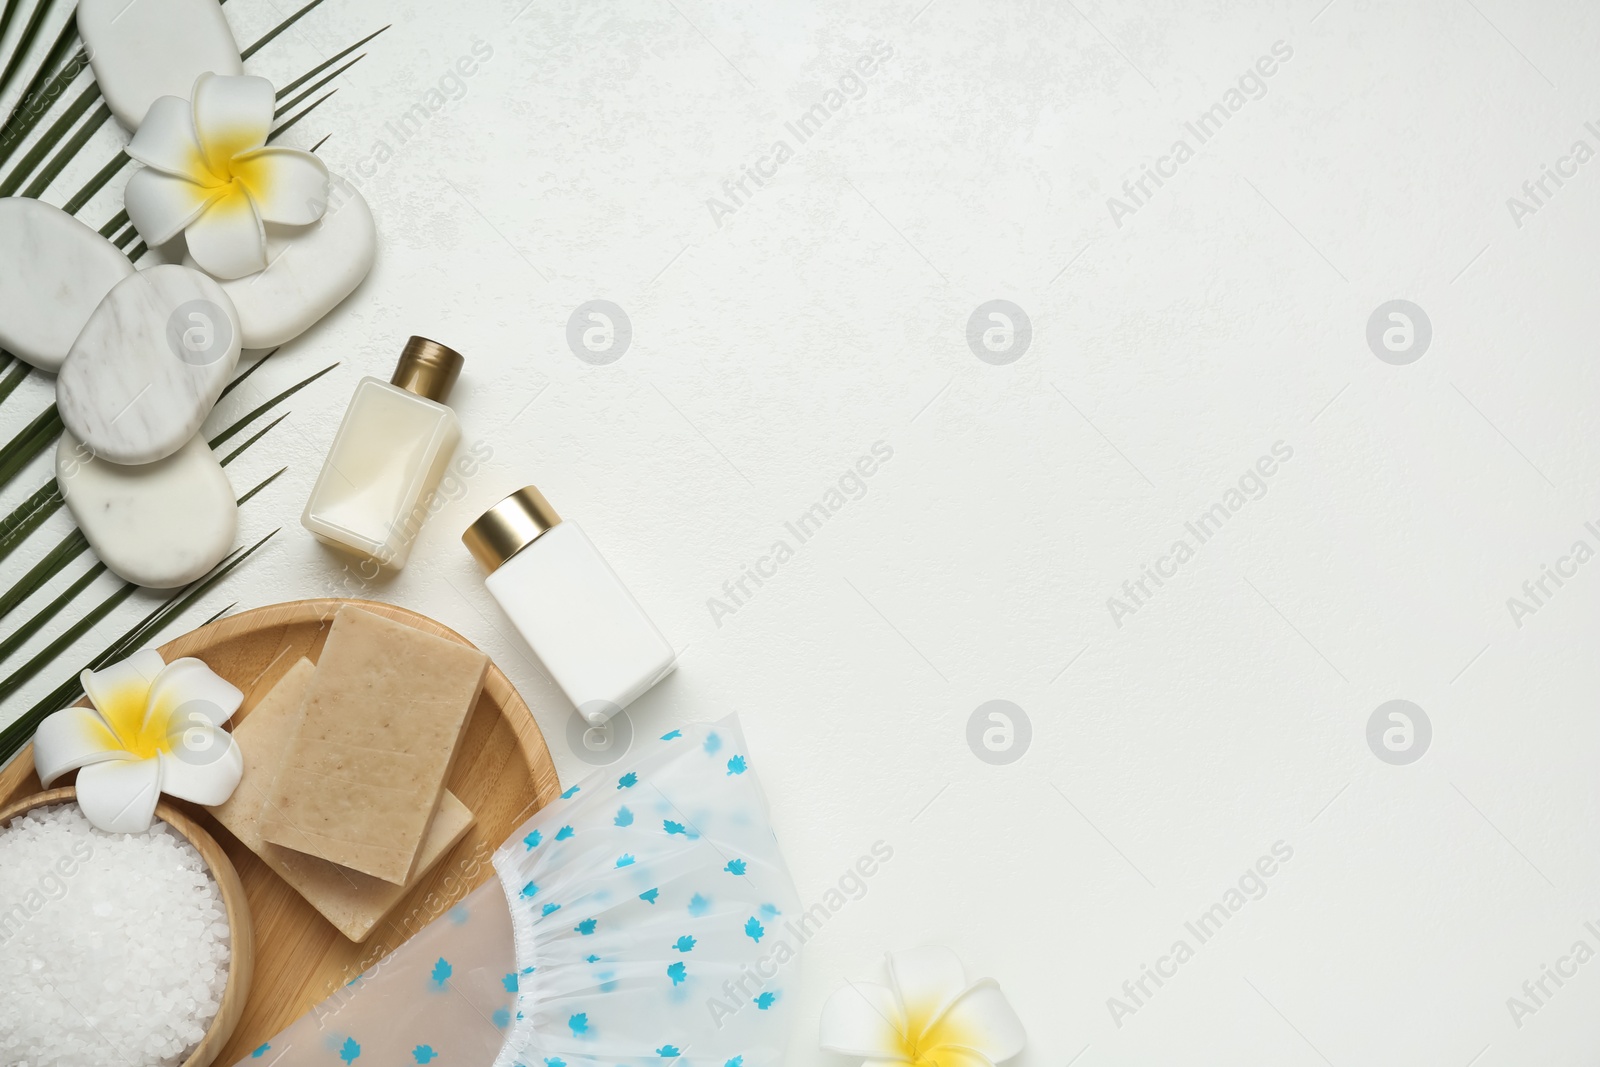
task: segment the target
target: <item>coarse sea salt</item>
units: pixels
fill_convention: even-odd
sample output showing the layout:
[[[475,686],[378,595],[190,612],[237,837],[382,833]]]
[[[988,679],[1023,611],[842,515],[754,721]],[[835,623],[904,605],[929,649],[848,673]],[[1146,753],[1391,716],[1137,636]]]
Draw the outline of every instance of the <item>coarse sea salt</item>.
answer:
[[[107,834],[92,827],[74,804],[62,804],[17,816],[0,833],[0,1063],[20,1067],[107,1067],[113,1065],[177,1067],[203,1036],[219,1008],[228,975],[229,936],[222,896],[196,849],[159,819],[146,834]]]

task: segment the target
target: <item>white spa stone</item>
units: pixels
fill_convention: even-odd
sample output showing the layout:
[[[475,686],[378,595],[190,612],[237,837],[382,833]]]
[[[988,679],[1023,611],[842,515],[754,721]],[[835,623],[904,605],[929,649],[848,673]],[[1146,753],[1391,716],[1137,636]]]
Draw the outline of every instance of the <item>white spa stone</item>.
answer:
[[[243,73],[239,51],[218,0],[79,0],[76,25],[87,49],[95,80],[116,120],[129,130],[136,130],[154,100],[166,94],[189,100],[196,79],[206,71],[226,76]]]
[[[232,303],[215,280],[198,271],[175,263],[139,271],[116,285],[97,306],[74,343],[57,379],[57,403],[64,426],[98,457],[120,464],[146,464],[172,454],[188,442],[208,415],[235,368],[240,354],[240,329]]]
[[[209,572],[233,548],[237,527],[237,505],[233,487],[205,439],[198,434],[177,452],[161,461],[138,466],[121,466],[97,458],[68,432],[59,439],[55,472],[72,516],[98,558],[124,580],[149,588],[172,588],[184,585]]]
[[[349,182],[333,176],[328,208],[322,219],[307,227],[266,226],[267,269],[252,275],[219,283],[233,301],[240,324],[244,349],[274,348],[299,335],[334,308],[357,287],[373,266],[377,245],[376,227],[369,206]],[[191,257],[185,257],[184,264],[199,269]]]
[[[59,369],[77,335],[107,291],[135,270],[125,255],[99,233],[58,208],[31,198],[12,197],[0,199],[0,347],[41,369],[53,372]]]

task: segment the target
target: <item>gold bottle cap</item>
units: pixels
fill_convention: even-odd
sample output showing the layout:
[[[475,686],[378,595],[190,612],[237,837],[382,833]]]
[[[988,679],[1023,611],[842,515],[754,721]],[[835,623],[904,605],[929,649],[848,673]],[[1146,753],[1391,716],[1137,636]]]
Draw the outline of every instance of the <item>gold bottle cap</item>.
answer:
[[[492,573],[543,534],[561,522],[560,517],[536,487],[529,485],[509,495],[476,520],[462,535],[462,540],[469,551],[486,572]]]
[[[458,377],[464,362],[462,355],[442,344],[420,336],[412,336],[406,342],[391,379],[391,384],[437,402],[443,402]]]

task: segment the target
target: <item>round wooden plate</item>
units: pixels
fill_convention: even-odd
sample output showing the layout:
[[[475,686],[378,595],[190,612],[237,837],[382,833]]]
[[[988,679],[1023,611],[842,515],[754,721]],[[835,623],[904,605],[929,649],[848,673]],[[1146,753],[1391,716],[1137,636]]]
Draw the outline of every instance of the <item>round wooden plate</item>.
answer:
[[[460,843],[416,886],[362,944],[351,943],[202,808],[166,800],[191,815],[221,843],[245,887],[255,931],[255,965],[250,994],[232,1038],[217,1056],[216,1063],[232,1066],[301,1015],[382,958],[493,875],[490,855],[514,828],[561,793],[556,771],[532,714],[504,674],[492,663],[447,785],[472,811],[477,820]],[[316,661],[336,610],[347,603],[453,641],[471,644],[458,634],[425,616],[388,604],[361,600],[321,599],[266,606],[222,619],[160,646],[164,659],[196,656],[246,694],[234,721],[241,720],[302,655]],[[0,774],[0,807],[41,789],[29,745]]]
[[[193,820],[175,808],[172,801],[162,800],[156,806],[155,815],[194,847],[214,878],[223,901],[231,938],[230,967],[219,1009],[202,1039],[183,1062],[182,1067],[209,1067],[233,1034],[247,1001],[253,972],[254,942],[246,892],[232,863],[217,841]],[[0,828],[25,812],[76,800],[74,787],[64,787],[30,795],[8,804],[0,804]]]

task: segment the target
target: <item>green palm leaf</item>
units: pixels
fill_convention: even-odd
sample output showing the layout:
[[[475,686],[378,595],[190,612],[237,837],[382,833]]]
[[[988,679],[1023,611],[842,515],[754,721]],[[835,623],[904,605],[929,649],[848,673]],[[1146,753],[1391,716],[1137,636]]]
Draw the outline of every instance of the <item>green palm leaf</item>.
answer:
[[[102,102],[75,133],[63,144],[61,148],[23,193],[24,197],[37,198],[77,155],[90,139],[111,116],[110,107]],[[29,162],[27,157],[7,181],[8,185],[19,181],[29,167]],[[13,189],[0,186],[0,195],[10,195]]]
[[[18,101],[0,131],[0,163],[6,161],[44,117],[80,72],[89,65],[86,52],[79,52],[74,59],[49,79],[38,93]],[[80,101],[85,99],[89,102],[81,104],[83,111],[101,96],[98,86],[91,83],[74,102],[73,107],[80,107]]]
[[[0,618],[3,618],[50,581],[90,546],[81,531],[74,529],[16,583],[0,594]],[[0,663],[6,659],[31,636],[59,612],[79,589],[76,585],[68,593],[58,598],[0,643]],[[257,432],[218,462],[225,467],[282,422],[291,413],[285,413]],[[237,503],[241,506],[275,478],[276,474],[272,478],[246,493]],[[105,570],[104,564],[97,564],[92,575],[97,575]]]
[[[7,613],[89,547],[87,540],[79,530],[73,530],[20,581],[4,594],[3,612]],[[107,570],[105,563],[97,562],[83,575],[25,624],[0,642],[0,663],[7,659],[44,625],[70,603],[96,578]]]
[[[196,583],[170,597],[89,662],[86,667],[94,671],[130,654],[144,645],[232,571],[262,547],[279,531],[274,530],[250,547],[236,553]],[[7,760],[29,740],[41,721],[49,714],[68,706],[83,694],[79,678],[75,675],[47,695],[0,732],[0,762]],[[108,599],[120,604],[130,593],[126,589],[115,592]],[[0,688],[15,687],[8,678],[0,683]],[[106,608],[95,621],[112,609]],[[46,664],[41,659],[39,669]]]
[[[0,368],[4,368],[4,376],[0,378],[0,404],[4,401],[30,372],[31,366],[6,352],[0,351]]]
[[[45,449],[63,429],[56,406],[52,404],[38,415],[10,441],[0,449],[0,487],[7,485],[22,469]]]
[[[4,0],[0,10],[0,39],[15,38],[0,51],[0,94],[21,85],[9,110],[0,113],[0,196],[42,197],[109,121],[110,112],[92,78],[74,93],[72,87],[88,66],[87,51],[79,46],[71,0]],[[203,579],[173,594],[88,662],[96,670],[150,642],[273,537],[273,533],[233,554]],[[325,88],[366,56],[357,51],[390,27],[384,26],[311,68],[279,90],[275,139],[307,117],[333,94]],[[10,697],[49,667],[133,595],[135,587],[125,583],[91,606],[63,632],[0,681],[0,700]],[[0,619],[45,589],[89,548],[82,533],[74,529],[0,593]],[[51,404],[0,446],[0,488],[11,482],[49,448],[63,430],[57,409]],[[219,462],[226,466],[260,441],[288,416],[285,411],[253,431],[255,424],[294,394],[330,372],[337,363],[307,376],[236,419],[208,442],[214,450],[249,431]],[[65,504],[53,478],[0,519],[0,561],[23,543]],[[71,605],[77,604],[107,569],[97,561],[0,642],[0,662],[12,656]],[[77,676],[64,681],[0,733],[0,763],[25,744],[42,718],[81,696]],[[76,216],[131,162],[120,150],[64,202],[63,210]],[[136,262],[147,250],[121,209],[99,230]],[[0,351],[0,403],[4,403],[33,370],[26,363]],[[309,0],[241,52],[248,60],[324,2]],[[237,388],[271,356],[271,351],[234,377],[223,394]],[[238,498],[241,507],[282,474],[281,469]],[[51,39],[45,26],[64,14]]]
[[[51,72],[62,70],[63,62],[77,41],[75,15],[65,19],[55,41],[18,98],[17,107],[23,107],[42,98],[41,92]],[[74,62],[87,63],[87,53],[81,50]],[[81,70],[82,66],[76,66],[73,71]]]
[[[0,94],[7,89],[21,66],[26,54],[31,48],[39,32],[51,6],[51,0],[36,0],[35,5],[9,60],[0,72]],[[7,19],[13,12],[8,8]]]
[[[0,641],[0,662],[4,661],[36,634],[96,578],[107,570],[104,563],[98,562],[12,634]],[[24,581],[5,594],[7,601],[0,615],[7,613],[16,605],[11,595],[38,572],[43,575],[34,582],[35,590],[89,547],[87,540],[80,531],[74,530],[25,577]],[[264,489],[284,473],[287,468],[280,469],[239,498],[237,504],[241,506]],[[263,435],[257,434],[252,441]]]
[[[20,504],[9,514],[0,520],[0,560],[7,555],[60,507],[63,502],[54,479]]]
[[[241,59],[248,60],[262,48],[276,38],[323,2],[323,0],[312,0],[289,16],[255,42],[241,51]]]
[[[288,83],[279,90],[278,95],[280,97],[292,92],[333,64],[338,62],[391,28],[386,25],[325,60],[304,74]]]
[[[275,141],[283,134],[293,127],[338,91],[332,90],[316,100],[299,113],[273,130],[268,139],[269,143]]]
[[[7,0],[3,9],[0,13],[0,39],[4,36],[14,18],[16,11],[20,5],[19,0]]]
[[[58,510],[64,502],[56,480],[52,479],[0,520],[0,561],[25,541],[26,537]],[[225,442],[263,414],[338,367],[337,361],[286,388],[222,430],[219,435],[207,442],[214,448]],[[36,449],[29,458],[43,450],[60,430],[56,409],[52,405],[34,423],[43,423],[47,431],[50,424],[47,416],[56,421],[55,429],[46,436],[44,430],[35,434]],[[223,395],[239,385],[270,356],[270,352],[234,379],[224,391]],[[29,432],[24,430],[19,439]]]

